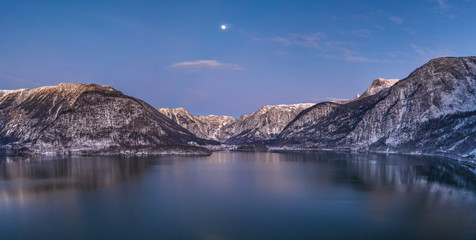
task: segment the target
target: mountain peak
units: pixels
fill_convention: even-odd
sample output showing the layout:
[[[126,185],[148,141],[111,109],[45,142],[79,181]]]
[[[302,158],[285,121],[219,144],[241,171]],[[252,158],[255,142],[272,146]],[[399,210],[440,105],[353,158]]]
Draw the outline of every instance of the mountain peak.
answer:
[[[181,107],[177,107],[179,108],[158,108],[157,110],[162,113],[165,114],[165,113],[177,115],[175,114],[184,114],[191,115],[187,110]]]
[[[442,57],[433,59],[429,61],[425,64],[418,68],[409,75],[408,78],[429,79],[436,74],[450,74],[457,78],[459,78],[469,73],[471,74],[476,73],[476,56],[471,56],[469,57]]]
[[[476,137],[475,133],[476,106],[476,57],[464,57],[460,58],[440,58],[434,59],[412,72],[408,77],[399,81],[395,80],[375,79],[363,95],[347,103],[333,106],[326,103],[321,103],[297,116],[281,133],[275,142],[277,145],[329,149],[338,149],[372,151],[424,152],[433,153],[442,152],[471,155],[476,151],[474,144]]]
[[[476,60],[476,56],[468,56],[466,57],[440,57],[434,58],[430,60],[429,60],[427,64],[444,64],[451,63],[451,62],[455,63],[462,60]]]
[[[0,90],[0,98],[3,96],[16,91],[18,90]]]
[[[258,110],[258,112],[261,111],[267,111],[271,109],[283,109],[306,108],[313,106],[316,103],[299,103],[297,104],[287,104],[269,105],[265,105]]]
[[[193,115],[189,113],[186,109],[180,107],[178,108],[158,108],[157,110],[164,115],[179,125],[185,128],[197,136],[201,138],[216,141],[223,141],[228,138],[231,133],[233,129],[229,128],[238,120],[234,118],[229,116],[219,116],[215,115],[199,116]]]
[[[9,93],[0,98],[0,143],[1,147],[25,147],[34,151],[47,152],[80,152],[84,151],[103,152],[119,151],[125,149],[150,149],[143,151],[163,153],[170,147],[182,145],[187,149],[189,143],[206,143],[158,112],[148,104],[138,99],[125,95],[111,87],[94,84],[81,84],[63,83],[56,86],[51,86],[3,92]]]
[[[302,111],[314,105],[314,103],[301,103],[288,105],[283,104],[277,105],[266,105],[262,107],[256,112],[241,116],[236,125],[235,132],[226,142],[228,144],[238,144],[249,143],[273,140],[284,128],[292,120]]]
[[[43,93],[51,93],[55,92],[59,93],[61,92],[70,94],[73,93],[82,93],[88,91],[102,91],[115,92],[119,92],[119,91],[109,86],[104,85],[92,84],[65,83],[61,83],[54,86],[44,86],[36,88],[30,89],[26,88],[13,90],[0,90],[0,97],[11,93],[20,92]]]
[[[373,95],[381,91],[381,90],[389,88],[399,81],[399,79],[390,79],[376,78],[378,79],[374,79],[372,83],[367,89],[360,97],[365,97]]]

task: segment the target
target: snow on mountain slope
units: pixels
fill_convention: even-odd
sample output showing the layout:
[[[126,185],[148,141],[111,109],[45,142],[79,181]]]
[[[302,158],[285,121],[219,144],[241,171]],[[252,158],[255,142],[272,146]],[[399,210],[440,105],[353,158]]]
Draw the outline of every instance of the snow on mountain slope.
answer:
[[[188,111],[183,108],[161,108],[156,109],[163,114],[168,117],[181,126],[187,129],[194,134],[199,137],[205,139],[214,140],[220,142],[224,142],[232,135],[234,131],[233,126],[238,120],[232,117],[228,116],[219,116],[215,115],[201,116],[197,116],[191,115]]]
[[[41,87],[34,89],[24,89],[10,92],[0,97],[0,145],[7,148],[12,147],[16,148],[25,147],[37,151],[46,152],[107,151],[111,149],[138,148],[146,147],[148,148],[174,146],[180,145],[186,147],[187,143],[192,142],[206,144],[203,139],[199,139],[187,130],[179,126],[169,119],[141,100],[127,96],[108,86],[102,86],[94,84],[60,84],[56,86]]]
[[[241,144],[273,140],[283,129],[286,125],[296,117],[301,111],[314,105],[314,103],[300,103],[302,104],[282,105],[268,105],[261,107],[258,111],[241,118],[242,120],[236,124],[234,131],[235,133],[225,142],[228,144]]]
[[[303,110],[313,105],[312,103],[303,103],[305,104],[282,105],[268,105],[264,106],[254,113],[244,115],[237,119],[227,116],[218,116],[214,115],[202,116],[196,116],[192,115],[186,110],[182,108],[159,108],[158,111],[165,115],[178,124],[192,132],[197,136],[201,138],[213,140],[228,144],[240,144],[253,143],[267,141],[274,139],[291,120]]]
[[[305,110],[286,126],[277,138],[274,144],[281,146],[290,146],[316,148],[349,148],[340,142],[352,131],[359,122],[363,115],[377,103],[386,90],[384,90],[376,94],[362,98],[357,98],[351,101],[345,103],[331,102],[327,102],[319,103],[310,108]]]
[[[16,90],[0,90],[0,98],[5,95],[11,93],[15,91]]]
[[[397,150],[402,148],[410,150],[431,151],[468,152],[475,143],[476,119],[476,57],[470,57],[452,58],[435,58],[413,72],[405,79],[400,81],[391,88],[387,96],[380,101],[366,115],[348,138],[349,142],[353,142],[356,147],[360,148],[393,149]]]
[[[390,79],[376,78],[368,88],[360,97],[365,97],[376,94],[382,90],[392,87],[393,85],[399,81],[399,79]]]
[[[61,84],[56,86],[33,89],[0,90],[0,147],[26,147],[34,149],[51,149],[65,151],[96,150],[108,148],[182,145],[192,142],[203,144],[214,144],[218,142],[240,145],[265,143],[277,146],[369,151],[417,152],[433,153],[440,152],[475,156],[476,146],[476,57],[444,58],[434,59],[415,70],[406,79],[375,79],[363,94],[353,99],[318,103],[264,106],[254,113],[246,114],[237,119],[226,116],[194,116],[182,108],[160,108],[156,110],[140,100],[124,95],[111,87],[92,84]]]
[[[476,126],[476,57],[462,57],[460,58],[441,58],[433,59],[413,72],[406,78],[395,83],[389,87],[382,84],[383,88],[378,91],[374,88],[365,92],[362,96],[344,104],[321,103],[305,111],[289,124],[278,137],[275,144],[282,146],[290,145],[301,147],[384,151],[429,152],[469,153],[474,150]]]

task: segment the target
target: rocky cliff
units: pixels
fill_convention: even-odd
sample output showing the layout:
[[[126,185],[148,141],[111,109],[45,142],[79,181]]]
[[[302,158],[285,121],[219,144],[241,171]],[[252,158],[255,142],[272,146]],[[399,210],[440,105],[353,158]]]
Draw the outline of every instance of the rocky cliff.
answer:
[[[376,84],[384,86],[377,90],[367,91],[361,96],[347,103],[341,104],[327,102],[318,104],[298,115],[281,133],[275,142],[276,146],[287,146],[338,149],[409,152],[423,152],[430,153],[441,152],[465,154],[476,154],[476,57],[448,58],[435,58],[413,72],[405,79],[386,84]]]
[[[245,115],[237,122],[234,128],[234,134],[224,143],[229,144],[244,144],[266,142],[275,139],[288,123],[294,119],[301,111],[314,105],[311,103],[301,103],[303,104],[281,105],[267,105],[262,107],[257,111],[253,113]]]
[[[234,132],[234,125],[238,120],[232,117],[228,116],[219,116],[215,115],[201,116],[191,115],[188,111],[183,108],[159,108],[158,111],[166,116],[181,126],[187,129],[198,137],[215,141],[222,142],[226,141]]]
[[[59,84],[61,85],[31,89],[24,89],[6,92],[0,98],[0,145],[5,148],[27,148],[34,151],[45,152],[112,152],[117,153],[121,151],[148,153],[207,153],[206,149],[188,145],[206,144],[205,140],[198,138],[187,130],[178,125],[141,100],[127,96],[110,87],[93,84]]]
[[[160,108],[157,110],[178,124],[201,138],[213,140],[223,143],[233,145],[237,145],[253,143],[263,143],[274,139],[291,120],[303,110],[313,105],[306,103],[305,104],[283,105],[267,105],[262,107],[257,111],[253,113],[244,115],[237,119],[227,116],[218,116],[214,115],[202,116],[191,115],[188,111],[182,108]]]
[[[383,90],[387,89],[391,87],[400,80],[398,79],[390,79],[376,78],[367,89],[360,97],[362,98],[377,94],[378,93]]]
[[[194,148],[189,145],[225,143],[232,145],[266,144],[270,146],[299,148],[416,153],[443,153],[476,156],[476,57],[446,58],[435,58],[414,71],[406,79],[376,79],[362,95],[351,100],[304,104],[264,106],[254,113],[243,115],[240,119],[224,116],[194,116],[184,109],[161,108],[157,110],[140,100],[127,96],[107,86],[76,84],[61,84],[57,86],[10,91],[0,90],[0,143],[2,147],[19,148],[24,147],[38,151],[116,151],[162,152],[175,153],[181,152],[181,146],[187,147],[186,153],[201,151],[199,147]]]

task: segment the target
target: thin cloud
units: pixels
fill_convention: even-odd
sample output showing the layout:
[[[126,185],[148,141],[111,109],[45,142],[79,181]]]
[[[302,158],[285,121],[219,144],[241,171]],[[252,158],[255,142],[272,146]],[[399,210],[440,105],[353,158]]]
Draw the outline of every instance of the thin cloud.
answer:
[[[350,34],[360,37],[365,38],[369,38],[371,35],[371,31],[364,29],[356,29],[351,31],[350,30]]]
[[[297,46],[315,49],[318,55],[322,57],[350,62],[379,62],[379,60],[366,57],[357,51],[353,50],[350,46],[351,44],[340,41],[330,40],[327,38],[326,34],[319,32],[308,34],[295,34],[293,33],[286,36],[280,36],[268,38],[252,38],[256,41],[264,41],[273,42],[285,46]],[[360,34],[361,37],[369,37],[371,33],[370,31],[362,29],[358,29],[350,34]]]
[[[380,62],[380,60],[374,59],[369,58],[364,56],[358,52],[356,51],[350,50],[349,48],[342,46],[343,47],[339,47],[334,51],[337,51],[336,58],[342,60],[349,62]]]
[[[0,74],[0,79],[6,79],[6,81],[20,82],[29,83],[27,84],[32,84],[36,85],[41,86],[41,83],[34,81],[18,77],[8,75],[1,73]]]
[[[227,63],[223,63],[216,60],[197,60],[195,61],[191,61],[179,62],[171,65],[167,68],[173,69],[192,70],[192,71],[209,70],[215,70],[219,69],[228,70],[243,70],[245,69],[241,66],[237,64]]]
[[[283,37],[272,37],[274,38],[257,39],[254,40],[263,41],[271,41],[279,43],[285,45],[291,45],[293,44],[292,41],[287,38]]]
[[[321,47],[320,40],[321,40],[327,37],[324,33],[316,32],[317,33],[307,34],[288,34],[288,35],[284,37],[278,36],[279,37],[265,38],[254,38],[254,40],[259,41],[269,41],[278,43],[284,45],[288,46],[293,45],[307,47],[315,48],[319,48]]]
[[[433,0],[433,2],[436,2],[437,6],[436,6],[434,11],[449,18],[454,18],[458,17],[455,13],[454,15],[453,7],[448,2],[448,0]]]
[[[389,17],[390,20],[395,23],[399,25],[401,25],[403,23],[403,19],[399,17],[393,16]]]
[[[414,44],[410,44],[410,46],[419,56],[425,60],[429,60],[434,58],[441,57],[449,56],[453,55],[453,52],[446,46],[439,46],[431,48],[422,47]]]
[[[376,60],[370,59],[365,57],[359,56],[346,56],[345,59],[345,61],[352,62],[379,62]]]
[[[445,11],[449,10],[450,6],[447,2],[447,0],[435,0],[438,4],[440,9],[444,11]]]

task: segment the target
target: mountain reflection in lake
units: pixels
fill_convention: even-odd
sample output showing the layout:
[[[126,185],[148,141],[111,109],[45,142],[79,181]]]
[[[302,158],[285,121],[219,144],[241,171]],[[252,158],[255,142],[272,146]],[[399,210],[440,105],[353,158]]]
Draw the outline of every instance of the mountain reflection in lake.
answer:
[[[0,196],[8,197],[23,196],[27,194],[38,194],[50,191],[57,191],[69,189],[91,189],[131,179],[145,171],[146,165],[144,159],[124,158],[98,157],[81,157],[53,159],[50,157],[43,157],[27,158],[6,156],[2,165],[0,165],[0,180],[5,183],[0,191]]]
[[[216,152],[210,157],[82,157],[28,158],[0,156],[0,239],[229,239],[476,239],[476,176],[473,170],[452,161],[429,157],[394,155],[367,155],[324,153],[250,153]]]

